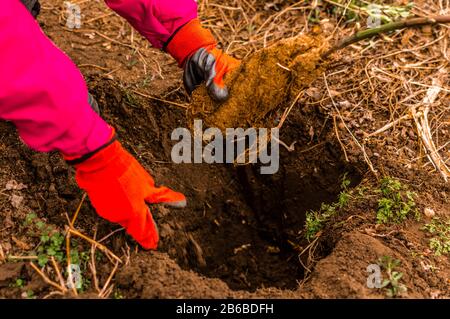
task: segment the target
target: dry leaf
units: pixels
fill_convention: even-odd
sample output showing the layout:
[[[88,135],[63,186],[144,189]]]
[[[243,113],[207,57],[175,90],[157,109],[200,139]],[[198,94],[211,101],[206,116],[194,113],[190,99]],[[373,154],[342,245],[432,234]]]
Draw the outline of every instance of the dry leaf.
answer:
[[[31,248],[28,244],[18,239],[14,236],[11,237],[15,244],[21,249],[26,250],[30,250]]]
[[[5,189],[8,190],[21,190],[27,188],[27,186],[21,183],[19,183],[15,180],[9,180],[6,184]]]
[[[433,209],[429,208],[425,208],[424,211],[424,215],[429,218],[433,218],[435,215],[435,211]]]
[[[24,197],[22,196],[17,195],[13,194],[10,198],[11,204],[14,208],[18,209],[21,205],[23,201]]]

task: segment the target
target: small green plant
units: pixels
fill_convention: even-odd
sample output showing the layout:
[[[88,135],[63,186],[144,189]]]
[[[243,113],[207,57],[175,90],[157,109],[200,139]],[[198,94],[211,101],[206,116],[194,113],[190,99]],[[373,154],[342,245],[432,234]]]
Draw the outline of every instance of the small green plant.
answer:
[[[31,213],[26,216],[23,226],[27,227],[32,235],[39,238],[40,241],[36,249],[36,251],[32,253],[37,255],[37,261],[39,266],[43,267],[47,265],[51,257],[53,257],[59,262],[65,261],[65,255],[63,247],[64,239],[64,235],[54,227],[45,223],[45,222],[38,218],[38,217],[35,213]]]
[[[27,215],[24,222],[24,226],[29,228],[40,240],[36,253],[38,257],[38,264],[42,267],[44,267],[52,256],[59,262],[63,261],[64,257],[64,252],[63,248],[64,238],[63,234],[54,227],[45,223],[45,222],[39,219],[36,214],[32,213]]]
[[[26,282],[25,280],[21,278],[17,278],[11,285],[10,283],[10,287],[17,288],[23,288],[25,286]]]
[[[406,190],[404,186],[398,180],[388,177],[384,177],[381,181],[381,186],[380,191],[383,197],[378,201],[377,220],[377,224],[396,223],[401,223],[412,213],[418,220],[420,216],[416,206],[415,199],[416,194]]]
[[[119,291],[121,290],[115,290],[113,296],[114,299],[124,299],[124,298],[121,292]]]
[[[53,256],[59,262],[63,261],[64,257],[63,245],[64,241],[64,236],[59,232],[55,231],[51,228],[45,228],[41,236],[40,235],[41,245],[37,248],[38,256],[38,262],[41,267],[45,266],[48,262],[49,258]]]
[[[394,6],[386,4],[379,4],[366,1],[354,0],[350,2],[343,0],[328,1],[335,4],[333,13],[339,15],[345,14],[347,22],[357,21],[364,17],[368,16],[369,18],[380,20],[381,23],[389,23],[410,16],[412,8],[413,8],[415,3],[411,2],[403,6]]]
[[[364,7],[361,7],[362,11],[366,12],[372,19],[379,19],[383,23],[390,23],[396,21],[400,19],[409,17],[411,13],[410,13],[414,6],[413,1],[404,6],[397,6],[374,4],[370,4]]]
[[[308,22],[313,23],[319,23],[321,20],[320,16],[321,12],[322,11],[318,8],[314,8],[316,9],[311,10],[308,16]]]
[[[379,259],[378,265],[384,269],[388,277],[388,278],[384,279],[382,283],[381,288],[386,289],[386,295],[389,297],[396,297],[402,294],[407,292],[407,288],[404,284],[400,283],[400,281],[404,274],[395,270],[401,263],[400,260],[395,259],[389,256],[384,256]]]
[[[351,181],[347,178],[347,174],[346,172],[343,176],[341,184],[341,188],[342,190],[339,195],[338,197],[338,201],[337,205],[340,209],[341,208],[345,207],[348,203],[350,199],[351,195],[349,191],[349,187],[351,183]]]
[[[26,298],[29,299],[36,299],[36,297],[33,291],[34,290],[29,289],[31,290],[27,290],[26,294]]]
[[[34,222],[37,217],[38,216],[34,213],[31,213],[27,215],[24,222],[24,226],[28,226]]]
[[[73,240],[75,248],[72,248],[71,251],[71,262],[74,264],[78,264],[86,266],[86,264],[89,260],[90,256],[88,252],[84,251],[79,252],[77,246],[77,242]]]
[[[423,229],[434,236],[430,239],[429,246],[436,256],[446,255],[450,254],[450,218],[445,221],[441,220],[439,217],[435,217],[430,223],[424,225]]]
[[[131,106],[135,106],[137,105],[137,101],[135,96],[126,90],[124,92],[124,96],[125,102]],[[137,61],[136,62],[137,64]]]
[[[81,292],[84,292],[91,288],[91,280],[89,279],[84,276],[82,276],[82,279],[81,286],[78,290]]]
[[[341,185],[341,191],[338,197],[338,201],[332,204],[328,204],[322,203],[320,210],[316,211],[307,212],[306,216],[305,227],[305,235],[306,239],[310,241],[312,239],[322,230],[324,226],[333,216],[337,214],[339,210],[345,207],[349,202],[350,198],[352,198],[352,195],[348,188],[352,182],[347,178],[347,174],[344,174]]]
[[[336,213],[336,209],[337,205],[336,203],[331,205],[323,203],[319,211],[311,211],[306,214],[305,231],[305,235],[306,239],[310,240],[314,238],[322,229],[327,221],[331,219]]]
[[[65,249],[65,237],[63,233],[59,231],[53,226],[49,225],[37,217],[35,213],[27,215],[23,225],[28,228],[29,232],[35,237],[39,238],[40,241],[33,254],[37,256],[37,261],[40,267],[45,267],[53,256],[57,262],[64,263],[68,262]],[[84,272],[88,269],[88,265],[90,258],[90,253],[87,251],[83,251],[77,239],[71,239],[70,261],[71,265],[78,265],[82,281],[78,288],[81,292],[89,290],[91,286],[91,281],[83,276]],[[101,262],[104,256],[103,253],[97,250],[95,254],[95,258],[97,262]],[[67,269],[63,274],[63,275],[68,277]]]

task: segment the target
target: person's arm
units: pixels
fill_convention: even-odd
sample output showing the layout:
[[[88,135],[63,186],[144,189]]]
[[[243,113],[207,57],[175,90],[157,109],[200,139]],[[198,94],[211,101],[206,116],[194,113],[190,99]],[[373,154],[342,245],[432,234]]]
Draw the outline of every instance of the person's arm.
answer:
[[[217,42],[210,31],[202,27],[200,21],[197,17],[197,3],[193,0],[105,0],[108,6],[114,10],[125,19],[157,48],[162,48],[172,56],[184,70],[183,82],[189,95],[204,81],[211,97],[217,101],[222,102],[228,99],[229,93],[224,81],[225,76],[239,67],[240,62],[217,48]]]
[[[91,202],[99,215],[110,221],[122,225],[130,235],[146,249],[157,249],[159,237],[151,213],[146,203],[163,203],[179,207],[186,205],[185,195],[173,191],[165,187],[156,187],[153,179],[132,155],[128,153],[114,136],[114,130],[96,114],[89,104],[86,85],[81,74],[71,60],[44,35],[24,5],[19,0],[3,0],[0,15],[0,118],[14,123],[25,143],[39,151],[60,151],[66,160],[75,167],[77,184],[87,192]]]
[[[32,148],[39,151],[59,151],[68,156],[79,156],[95,150],[107,142],[111,134],[111,127],[100,118],[91,108],[88,102],[88,94],[84,79],[72,61],[45,36],[37,23],[23,5],[18,0],[3,0],[0,15],[0,118],[14,123],[22,139]]]
[[[184,25],[197,17],[197,3],[193,0],[105,0],[106,4],[124,18],[140,33],[151,42],[155,48],[162,48],[176,31]]]

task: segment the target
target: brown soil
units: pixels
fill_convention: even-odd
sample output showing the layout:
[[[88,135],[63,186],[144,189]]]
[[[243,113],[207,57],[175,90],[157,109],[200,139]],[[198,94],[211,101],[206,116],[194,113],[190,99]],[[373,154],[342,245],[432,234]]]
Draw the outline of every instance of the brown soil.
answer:
[[[281,172],[273,177],[261,178],[256,167],[245,166],[235,168],[231,165],[188,164],[184,165],[165,164],[167,172],[161,177],[154,177],[160,182],[185,192],[189,200],[189,209],[178,211],[160,210],[156,220],[161,227],[162,248],[183,267],[193,269],[209,277],[222,279],[233,289],[246,289],[252,291],[260,287],[296,288],[297,280],[302,279],[302,270],[295,258],[296,254],[288,244],[288,240],[296,240],[297,234],[302,228],[305,211],[319,208],[322,202],[334,201],[339,191],[339,182],[343,173],[349,171],[357,183],[362,172],[344,163],[332,141],[311,154],[300,156],[289,156],[282,164]],[[117,127],[121,138],[138,149],[149,150],[139,158],[151,167],[155,160],[169,158],[173,142],[169,138],[168,132],[172,129],[187,124],[183,113],[178,110],[150,106],[142,110],[137,106],[131,110],[119,91],[111,93],[111,82],[101,82],[98,87],[91,85],[101,105],[105,105],[104,117]],[[306,143],[310,138],[305,131],[293,128],[285,135]],[[298,121],[323,121],[319,114],[316,118],[299,116]],[[302,172],[303,178],[299,181],[297,173]],[[157,158],[146,157],[151,154],[158,154]],[[273,246],[278,252],[271,252]],[[158,125],[153,124],[158,117]]]
[[[279,173],[269,177],[257,174],[257,167],[236,167],[223,165],[191,164],[176,165],[166,161],[171,151],[170,129],[188,124],[181,109],[146,102],[138,97],[131,99],[114,82],[93,79],[89,82],[105,118],[116,127],[123,142],[154,176],[157,181],[184,192],[189,200],[188,208],[181,210],[171,210],[161,207],[152,207],[161,233],[160,252],[138,252],[131,255],[129,265],[120,269],[115,284],[121,295],[128,297],[156,298],[243,297],[383,297],[383,293],[368,289],[365,285],[367,265],[383,255],[396,256],[404,261],[411,289],[410,297],[427,296],[436,290],[444,293],[448,287],[440,280],[442,273],[430,273],[415,267],[415,263],[396,241],[387,241],[369,236],[365,232],[373,223],[376,204],[370,201],[355,204],[338,220],[344,220],[353,215],[360,215],[362,219],[324,233],[314,258],[320,259],[310,279],[301,289],[297,288],[304,275],[304,270],[297,258],[298,253],[289,242],[305,246],[307,242],[300,237],[306,211],[318,209],[322,203],[330,203],[336,200],[342,176],[346,171],[356,186],[365,174],[365,166],[356,155],[352,165],[345,162],[330,125],[325,125],[322,135],[311,140],[310,127],[319,130],[323,125],[324,115],[315,109],[294,113],[288,126],[280,138],[306,146],[293,152],[282,150],[282,166]],[[35,154],[20,142],[11,126],[4,122],[0,128],[4,150],[2,158],[3,186],[11,177],[28,187],[21,190],[12,190],[2,201],[4,208],[2,215],[2,248],[9,254],[24,254],[24,249],[11,239],[13,235],[32,249],[38,242],[22,224],[27,212],[38,212],[38,216],[61,229],[66,223],[64,212],[74,212],[81,196],[72,177],[72,172],[56,154]],[[0,270],[5,283],[0,290],[2,296],[17,296],[24,288],[9,288],[16,278],[25,278],[29,284],[36,285],[32,272],[22,275],[21,264],[6,263]],[[84,206],[76,228],[90,234],[93,225],[98,225],[98,238],[110,233],[116,227],[98,219],[91,206]],[[134,248],[133,240],[118,233],[106,242],[119,255],[126,242]],[[13,194],[25,198],[17,210],[11,204]],[[104,266],[99,275],[100,280],[105,280],[112,267]],[[418,231],[414,240],[417,244],[426,245],[422,238],[424,234]],[[47,289],[33,291],[44,295]],[[439,184],[444,193],[448,186]],[[408,243],[410,239],[402,238],[402,242]]]
[[[226,83],[232,93],[229,100],[224,103],[219,104],[209,98],[205,88],[201,87],[194,92],[191,108],[191,116],[196,119],[204,119],[207,125],[221,129],[243,127],[272,127],[276,125],[274,117],[268,115],[279,108],[287,105],[289,97],[293,97],[306,88],[323,73],[325,67],[324,63],[319,64],[320,56],[328,47],[328,43],[323,37],[303,35],[295,38],[282,40],[269,47],[256,52],[245,59],[242,63],[241,67],[226,79]]]
[[[342,177],[346,172],[352,187],[360,186],[373,190],[379,187],[378,181],[368,169],[362,152],[346,134],[346,128],[338,125],[329,105],[320,104],[326,99],[319,92],[328,92],[321,81],[310,82],[317,76],[314,62],[308,67],[304,65],[295,74],[301,74],[310,87],[289,116],[279,138],[288,145],[296,142],[293,150],[281,149],[280,172],[271,176],[259,175],[257,165],[246,166],[195,164],[174,164],[169,160],[174,142],[169,138],[173,129],[190,125],[185,109],[132,93],[130,87],[165,100],[186,103],[186,98],[179,86],[179,73],[173,73],[173,65],[164,69],[166,73],[143,85],[144,72],[134,64],[129,67],[128,55],[134,50],[96,36],[87,42],[85,33],[61,30],[58,11],[53,7],[43,10],[44,30],[80,64],[101,64],[107,52],[111,54],[103,66],[109,69],[119,66],[112,80],[109,74],[84,70],[91,91],[98,101],[104,118],[115,127],[124,145],[160,183],[186,193],[189,206],[178,211],[157,206],[151,207],[160,230],[161,246],[157,252],[144,252],[123,232],[118,232],[103,242],[125,261],[113,279],[114,290],[110,297],[141,298],[386,298],[386,291],[367,288],[367,266],[385,255],[401,260],[399,269],[404,275],[403,282],[409,291],[401,297],[449,298],[450,261],[448,256],[435,256],[429,249],[429,236],[420,229],[427,220],[424,216],[421,221],[410,219],[399,225],[376,225],[377,195],[376,191],[363,198],[353,200],[328,223],[319,235],[313,250],[301,254],[309,244],[304,235],[305,212],[319,208],[324,203],[335,202],[340,191]],[[10,123],[0,122],[0,297],[25,298],[30,291],[40,299],[53,291],[24,260],[14,261],[6,257],[33,255],[40,244],[40,234],[23,222],[30,213],[36,213],[39,219],[61,231],[67,224],[66,213],[73,214],[82,196],[73,177],[73,170],[56,154],[37,154],[23,145]],[[450,216],[450,186],[435,172],[426,169],[423,162],[410,166],[405,155],[410,150],[417,151],[417,134],[407,124],[399,133],[386,132],[386,138],[371,141],[365,150],[380,174],[394,176],[416,193],[419,212],[431,207],[442,219]],[[373,117],[367,115],[368,111],[338,98],[336,93],[336,100],[349,128],[360,138],[361,130],[371,132],[390,121],[389,114],[377,108]],[[265,96],[275,103],[248,104],[265,111],[271,120],[275,109],[289,107],[286,103],[299,89],[292,80],[299,79],[280,67],[272,64],[270,70],[282,82],[290,83],[292,91],[263,95],[264,91],[255,91],[259,102]],[[75,227],[83,233],[101,238],[118,228],[99,218],[88,201],[82,208]],[[95,27],[122,42],[127,42],[131,34],[118,32],[122,27],[115,16],[94,21]],[[219,117],[206,117],[229,127],[238,127],[256,108],[235,119],[224,113]],[[101,254],[96,262],[98,282],[105,283],[113,267]],[[92,273],[87,266],[84,274],[87,283],[82,297],[96,296]],[[307,41],[313,58],[323,41],[311,36]],[[81,252],[89,252],[90,246],[85,242],[73,239],[72,244]],[[90,56],[69,43],[84,43],[96,53]],[[168,58],[154,50],[142,50],[162,63]],[[441,140],[449,140],[450,132],[444,124],[438,133]],[[242,74],[259,71],[256,64],[246,70],[244,65]],[[252,79],[249,86],[239,86],[237,90],[255,88],[256,84]],[[290,40],[293,57],[299,47]],[[46,272],[56,281],[55,273],[48,267]],[[105,9],[97,3],[92,5],[97,12]],[[349,66],[344,64],[338,72],[345,72]],[[380,100],[384,90],[377,87]],[[304,46],[299,57],[309,51]],[[346,154],[342,151],[341,143],[345,143]],[[373,105],[382,104],[374,98]]]
[[[170,109],[156,105],[149,105],[136,99],[132,105],[122,90],[111,81],[90,81],[90,86],[100,105],[104,118],[115,126],[121,139],[159,181],[185,193],[190,201],[187,209],[170,211],[162,207],[153,207],[160,230],[162,242],[159,249],[168,255],[143,253],[143,259],[159,258],[164,264],[159,267],[164,270],[167,262],[173,269],[173,262],[165,260],[171,256],[183,269],[191,269],[208,277],[221,279],[232,289],[253,291],[262,287],[275,287],[285,289],[294,289],[304,273],[296,258],[296,253],[287,242],[296,240],[298,232],[302,229],[305,212],[311,209],[318,209],[322,202],[332,202],[339,191],[339,182],[342,174],[348,170],[358,182],[362,172],[343,163],[332,142],[326,143],[314,153],[307,156],[316,161],[307,161],[306,157],[288,156],[280,174],[263,180],[252,168],[202,164],[176,165],[163,161],[169,156],[173,142],[163,132],[186,124],[184,114],[177,109]],[[3,159],[9,175],[21,172],[15,179],[28,187],[16,192],[24,199],[19,209],[8,213],[4,218],[13,218],[8,230],[31,248],[37,243],[22,222],[28,212],[40,211],[39,217],[62,228],[65,223],[65,213],[74,211],[81,195],[72,176],[72,172],[56,154],[35,154],[18,141],[13,129],[9,124],[3,123],[1,129],[8,159]],[[77,227],[85,233],[99,222],[92,208],[84,207]],[[107,234],[115,227],[102,221],[98,227],[98,238]],[[124,243],[119,233],[109,244],[119,252]],[[306,142],[310,138],[298,130],[292,129],[295,138]],[[119,284],[126,288],[130,270],[126,268]],[[14,247],[14,241],[7,240],[11,243],[10,253],[21,247]],[[145,262],[145,267],[155,272],[152,263]],[[132,262],[130,267],[138,270],[140,264]],[[299,120],[313,121],[313,118],[300,116]],[[297,175],[301,170],[303,177],[300,181]],[[140,285],[133,285],[133,289],[139,289]],[[144,290],[142,296],[150,296]],[[195,289],[197,297],[200,290]]]

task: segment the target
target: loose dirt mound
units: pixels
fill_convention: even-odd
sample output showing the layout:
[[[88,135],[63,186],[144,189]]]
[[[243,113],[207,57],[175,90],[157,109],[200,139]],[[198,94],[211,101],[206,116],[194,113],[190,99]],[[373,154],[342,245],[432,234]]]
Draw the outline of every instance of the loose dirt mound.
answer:
[[[234,293],[230,290],[224,282],[217,279],[206,279],[191,271],[182,270],[176,262],[167,255],[160,253],[150,253],[146,254],[137,254],[132,256],[133,261],[129,266],[124,268],[117,276],[116,281],[119,288],[127,292],[127,297],[132,298],[225,298],[233,297]]]
[[[270,47],[256,52],[242,62],[242,66],[231,75],[226,81],[231,92],[231,97],[226,103],[218,104],[209,98],[205,88],[201,87],[194,92],[191,110],[191,116],[196,119],[201,118],[210,126],[221,129],[243,127],[271,127],[275,126],[274,118],[266,118],[271,112],[286,104],[286,100],[292,95],[297,95],[301,90],[306,88],[321,75],[325,67],[325,63],[319,63],[321,54],[329,47],[328,42],[320,36],[304,35],[294,38],[282,40]]]
[[[367,280],[368,274],[366,270],[369,261],[376,263],[380,256],[390,256],[401,257],[379,240],[368,235],[355,231],[345,235],[341,239],[328,257],[319,261],[316,267],[317,271],[311,276],[311,281],[308,287],[309,292],[316,298],[384,298],[383,291],[370,289],[367,285]],[[352,266],[347,268],[345,272],[340,271],[335,266],[345,264],[348,260],[352,260]],[[411,272],[409,268],[405,274],[409,277],[403,278],[408,280],[408,287],[415,284],[409,281],[412,279],[408,275]],[[420,297],[414,294],[410,294],[410,298]]]

